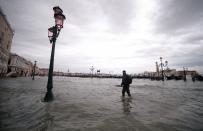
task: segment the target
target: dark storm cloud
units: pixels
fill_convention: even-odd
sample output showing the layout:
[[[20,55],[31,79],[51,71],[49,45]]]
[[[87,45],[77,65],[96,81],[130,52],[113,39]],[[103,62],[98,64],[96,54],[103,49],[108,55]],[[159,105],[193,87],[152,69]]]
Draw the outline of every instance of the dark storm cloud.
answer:
[[[203,65],[203,61],[202,61],[199,59],[203,57],[203,56],[202,54],[198,55],[194,54],[195,55],[188,54],[190,55],[182,55],[178,57],[175,57],[176,60],[172,59],[171,60],[170,66],[171,64],[171,66],[182,67],[193,67],[198,66],[202,67]],[[201,50],[197,50],[195,51],[199,51]]]
[[[192,29],[197,29],[195,30],[202,29],[203,29],[203,24],[202,26],[203,20],[203,0],[169,0],[165,1],[159,1],[160,7],[159,13],[157,21],[157,31],[160,33],[177,33],[184,34],[186,30],[190,31]]]
[[[172,66],[180,67],[183,66],[193,67],[198,66],[202,67],[203,65],[202,57],[203,43],[203,35],[202,37],[203,31],[203,0],[168,0],[164,1],[158,0],[160,9],[158,10],[155,22],[156,26],[155,28],[155,32],[159,34],[164,34],[166,38],[170,39],[174,39],[173,40],[172,42],[167,42],[170,40],[166,40],[166,43],[172,47],[167,54],[167,56],[168,56]]]
[[[170,63],[170,65],[178,67],[182,67],[184,66],[189,67],[193,67],[198,66],[203,67],[203,61],[202,59],[203,55],[202,53],[203,45],[196,44],[194,45],[188,45],[190,44],[183,46],[178,46],[180,47],[176,48],[176,51],[173,51],[173,54],[171,54],[169,59]]]
[[[42,63],[49,60],[49,51],[50,45],[47,36],[47,28],[52,24],[51,21],[53,21],[53,17],[49,17],[54,13],[47,10],[51,10],[51,5],[48,3],[41,1],[30,1],[24,0],[16,1],[12,0],[4,1],[1,0],[0,2],[4,12],[6,15],[8,20],[12,27],[14,31],[14,36],[11,51],[16,53],[24,57],[29,60],[33,61],[36,60],[40,60],[40,63]],[[45,60],[43,56],[47,56]],[[49,64],[46,62],[46,66],[47,65]]]
[[[114,31],[120,31],[124,30],[124,31],[129,29],[131,20],[136,17],[135,11],[136,7],[136,1],[128,0],[122,1],[124,0],[101,0],[103,1],[98,1],[102,8],[104,14],[107,18],[112,28],[116,30]]]
[[[135,3],[136,5],[135,0],[124,0],[126,1],[120,0],[93,0],[95,1],[89,0],[82,1],[80,0],[76,0],[72,1],[63,1],[67,4],[63,4],[63,6],[67,6],[66,7],[69,17],[68,19],[71,24],[75,24],[80,27],[85,28],[85,26],[91,26],[93,23],[98,21],[105,22],[109,28],[110,31],[115,31],[113,32],[120,31],[124,31],[128,29],[129,29],[131,19],[135,18]]]
[[[202,33],[200,34],[189,34],[188,36],[184,37],[184,41],[182,41],[186,44],[202,44],[203,46],[203,37]]]

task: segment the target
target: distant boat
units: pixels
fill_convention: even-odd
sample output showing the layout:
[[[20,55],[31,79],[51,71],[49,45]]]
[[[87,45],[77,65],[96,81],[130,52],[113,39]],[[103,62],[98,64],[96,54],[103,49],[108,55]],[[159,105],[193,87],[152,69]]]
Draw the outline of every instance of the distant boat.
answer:
[[[170,75],[172,76],[166,76],[166,79],[169,80],[175,79],[174,75]]]
[[[195,79],[199,81],[203,81],[203,76],[199,75],[197,75],[196,74]]]
[[[183,76],[174,76],[174,79],[177,80],[182,80],[183,78]]]

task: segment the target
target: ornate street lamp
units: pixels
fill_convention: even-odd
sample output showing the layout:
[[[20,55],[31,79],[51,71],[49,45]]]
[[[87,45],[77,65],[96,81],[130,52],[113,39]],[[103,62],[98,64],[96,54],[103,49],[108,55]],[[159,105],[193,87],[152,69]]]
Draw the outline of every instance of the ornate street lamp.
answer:
[[[33,75],[32,80],[34,80],[35,74],[36,62],[38,61],[34,61],[33,73],[32,77]]]
[[[94,68],[92,65],[90,68],[91,74],[91,78],[93,78],[93,74]]]
[[[48,77],[47,87],[47,91],[45,97],[44,96],[44,101],[47,102],[52,101],[54,97],[52,92],[53,84],[53,76],[54,60],[55,44],[56,40],[59,35],[61,28],[63,28],[63,22],[65,19],[65,15],[61,14],[63,13],[62,8],[61,10],[59,6],[57,6],[53,8],[54,12],[55,24],[55,26],[49,28],[48,31],[48,35],[51,45],[52,43],[52,48],[50,61]]]
[[[168,61],[165,61],[165,65],[162,61],[162,59],[164,58],[160,57],[160,62],[162,62],[158,65],[161,66],[161,71],[162,81],[164,81],[164,76],[163,67],[167,67],[168,65]]]
[[[54,25],[52,28],[51,26],[48,30],[48,37],[50,41],[51,44],[53,39]]]
[[[60,13],[63,13],[63,11],[59,6],[55,6],[54,8],[53,6],[54,14]]]

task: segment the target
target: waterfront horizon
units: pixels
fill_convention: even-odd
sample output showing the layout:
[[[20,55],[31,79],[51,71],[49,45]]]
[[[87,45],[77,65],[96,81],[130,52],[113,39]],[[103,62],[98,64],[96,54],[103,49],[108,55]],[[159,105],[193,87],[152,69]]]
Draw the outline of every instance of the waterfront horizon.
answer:
[[[195,1],[187,0],[187,2],[170,0],[166,2],[155,0],[150,1],[145,0],[111,1],[96,1],[92,3],[88,0],[82,2],[76,1],[52,1],[46,0],[42,2],[28,1],[24,0],[20,1],[10,1],[0,0],[1,22],[2,26],[1,30],[0,39],[2,45],[0,49],[0,73],[7,73],[8,67],[14,66],[24,68],[29,65],[24,73],[31,73],[32,62],[37,61],[37,66],[41,68],[49,68],[50,53],[52,46],[47,35],[48,29],[54,25],[54,16],[53,7],[60,6],[67,18],[63,23],[63,28],[57,40],[55,55],[54,67],[56,71],[71,72],[82,72],[89,73],[91,66],[94,66],[95,70],[99,70],[104,73],[119,73],[125,70],[130,74],[156,70],[156,63],[161,64],[159,58],[162,58],[164,64],[167,60],[169,69],[183,70],[183,67],[196,71],[202,74],[203,72],[202,52],[203,48],[202,39],[203,21],[202,17],[203,7],[203,2],[200,0]],[[8,63],[10,58],[11,52],[19,55],[17,64]],[[25,61],[20,57],[26,58]]]

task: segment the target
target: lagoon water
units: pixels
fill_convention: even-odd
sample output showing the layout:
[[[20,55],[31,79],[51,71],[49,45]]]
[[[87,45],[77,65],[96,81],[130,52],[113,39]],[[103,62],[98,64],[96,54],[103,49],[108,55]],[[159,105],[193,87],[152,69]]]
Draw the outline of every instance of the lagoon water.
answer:
[[[54,77],[54,88],[53,90],[55,98],[54,102],[45,103],[41,101],[46,93],[46,89],[47,77],[37,77],[34,81],[29,77],[23,77],[17,78],[0,79],[0,130],[3,131],[203,131],[203,82],[195,82],[189,81],[185,82],[181,81],[154,81],[137,79],[133,79],[133,82],[130,88],[132,96],[132,98],[121,98],[121,87],[115,86],[121,84],[121,79],[76,78],[62,77]]]

